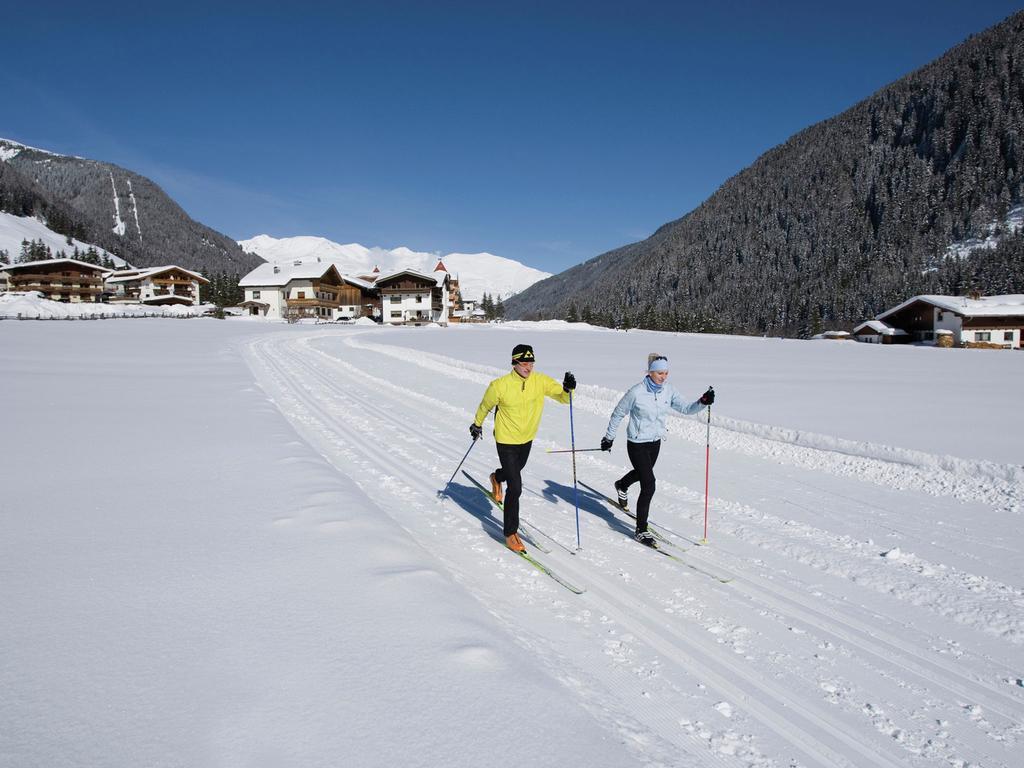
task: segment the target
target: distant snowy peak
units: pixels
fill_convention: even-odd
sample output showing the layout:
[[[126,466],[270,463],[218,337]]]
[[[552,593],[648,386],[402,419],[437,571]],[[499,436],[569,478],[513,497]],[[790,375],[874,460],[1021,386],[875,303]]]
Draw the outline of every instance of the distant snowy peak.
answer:
[[[342,273],[354,275],[369,274],[376,267],[385,273],[405,268],[431,273],[440,259],[450,274],[459,278],[461,293],[465,299],[478,300],[486,293],[504,299],[551,275],[546,272],[528,267],[516,261],[485,252],[472,254],[454,253],[418,252],[405,247],[391,249],[369,248],[357,243],[339,244],[322,237],[304,236],[277,239],[264,234],[238,242],[243,250],[256,254],[268,262],[280,262],[317,259],[335,264]]]

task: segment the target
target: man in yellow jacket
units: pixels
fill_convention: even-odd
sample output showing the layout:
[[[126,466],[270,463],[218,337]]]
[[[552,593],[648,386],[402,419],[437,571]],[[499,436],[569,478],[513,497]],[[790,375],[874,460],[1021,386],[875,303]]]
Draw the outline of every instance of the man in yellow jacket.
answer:
[[[545,374],[533,371],[535,360],[533,347],[521,343],[512,350],[512,372],[490,382],[469,429],[474,441],[482,436],[482,425],[489,412],[496,407],[494,434],[500,467],[489,476],[495,501],[503,502],[505,544],[514,551],[526,551],[518,535],[519,519],[519,501],[522,490],[521,473],[527,462],[534,438],[538,430],[546,396],[564,404],[568,403],[576,382],[572,372],[566,372],[561,384]],[[502,483],[507,483],[507,493],[502,492]]]

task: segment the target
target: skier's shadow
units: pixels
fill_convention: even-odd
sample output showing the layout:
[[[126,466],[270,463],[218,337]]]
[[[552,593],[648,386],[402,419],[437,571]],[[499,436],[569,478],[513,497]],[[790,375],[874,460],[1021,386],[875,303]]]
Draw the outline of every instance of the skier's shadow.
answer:
[[[494,540],[504,545],[503,522],[492,515],[493,505],[480,489],[472,485],[462,485],[453,481],[438,493],[440,501],[451,501],[481,522],[481,529]]]
[[[605,521],[610,529],[630,535],[633,535],[633,527],[625,523],[610,510],[602,497],[580,486],[578,500],[580,510]],[[556,503],[560,500],[565,502],[570,506],[575,507],[577,497],[575,487],[565,485],[549,480],[545,480],[545,485],[541,493],[548,500]]]

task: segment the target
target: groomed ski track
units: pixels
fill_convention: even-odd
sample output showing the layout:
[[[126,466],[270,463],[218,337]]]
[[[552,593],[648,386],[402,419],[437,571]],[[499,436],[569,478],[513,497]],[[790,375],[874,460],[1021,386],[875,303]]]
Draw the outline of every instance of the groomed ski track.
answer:
[[[246,356],[262,387],[304,438],[428,550],[573,692],[584,706],[652,766],[820,766],[1015,765],[1023,734],[1024,691],[1019,684],[1024,593],[996,572],[956,570],[918,556],[896,563],[879,556],[880,545],[836,533],[834,523],[853,511],[900,535],[912,534],[923,518],[900,519],[903,493],[952,517],[964,499],[1006,510],[1020,505],[1018,483],[993,475],[981,478],[958,475],[924,461],[918,466],[767,439],[751,429],[715,429],[711,546],[691,546],[701,535],[704,425],[693,419],[672,420],[673,449],[702,464],[685,480],[671,471],[665,453],[659,463],[657,522],[677,535],[682,559],[732,580],[725,585],[644,549],[631,540],[632,521],[580,489],[581,549],[575,555],[576,527],[571,471],[566,455],[545,455],[545,448],[567,448],[568,409],[550,402],[525,475],[522,516],[557,543],[542,561],[588,591],[574,596],[504,549],[491,502],[458,475],[441,501],[437,495],[471,443],[466,428],[487,382],[506,371],[409,348],[407,337],[348,329],[270,334],[249,343]],[[618,393],[582,383],[575,399],[577,445],[600,434]],[[624,449],[614,454],[580,454],[577,471],[591,486],[604,487],[623,471]],[[489,422],[464,467],[484,478],[496,464]],[[821,526],[798,522],[757,507],[765,499],[820,511]],[[958,538],[935,538],[935,553],[955,550]],[[743,488],[743,496],[715,496],[716,487]]]

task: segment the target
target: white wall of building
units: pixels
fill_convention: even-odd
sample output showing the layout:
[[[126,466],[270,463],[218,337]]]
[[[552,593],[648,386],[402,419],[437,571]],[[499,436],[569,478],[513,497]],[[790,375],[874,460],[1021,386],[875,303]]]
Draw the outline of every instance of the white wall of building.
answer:
[[[389,294],[384,296],[383,307],[383,322],[388,323],[400,323],[419,318],[425,322],[433,320],[439,322],[440,314],[431,310],[432,301],[431,292],[427,291],[405,292],[398,294]],[[447,314],[444,321],[447,322]]]
[[[935,331],[944,330],[952,331],[953,337],[953,342],[954,346],[960,346],[962,339],[962,318],[954,312],[937,308],[933,308],[933,326]]]
[[[963,331],[963,340],[966,342],[981,342],[1011,346],[1015,348],[1019,346],[1021,341],[1018,329],[993,328],[991,329],[967,329]]]
[[[261,286],[257,287],[245,288],[245,301],[251,301],[264,303],[268,305],[266,317],[272,319],[282,319],[284,314],[284,289],[276,287],[267,287]]]

